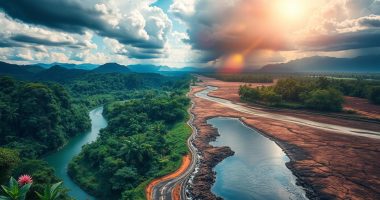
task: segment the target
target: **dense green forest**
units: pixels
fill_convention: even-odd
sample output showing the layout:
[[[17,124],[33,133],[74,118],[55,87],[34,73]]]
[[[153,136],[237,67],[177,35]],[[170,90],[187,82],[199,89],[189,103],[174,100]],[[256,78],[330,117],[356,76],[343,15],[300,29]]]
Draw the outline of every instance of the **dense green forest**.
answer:
[[[42,192],[45,185],[58,182],[59,180],[54,174],[54,170],[43,161],[38,159],[43,155],[50,151],[55,150],[65,144],[69,138],[89,128],[90,123],[86,108],[73,103],[72,99],[66,90],[61,86],[57,84],[45,84],[41,83],[17,81],[9,77],[0,77],[0,163],[0,184],[5,183],[11,175],[17,177],[23,174],[31,174],[35,182],[28,194],[27,199],[37,199],[35,191]],[[69,199],[65,191],[60,199]]]
[[[48,84],[17,81],[8,77],[1,77],[0,80],[0,145],[4,147],[11,148],[19,151],[21,156],[31,158],[36,158],[49,151],[54,150],[64,145],[68,138],[84,131],[90,127],[90,122],[86,109],[76,104],[72,104],[72,99],[66,90],[61,86],[57,84]]]
[[[137,74],[133,73],[129,74],[109,73],[107,74],[88,74],[68,82],[64,83],[64,85],[71,93],[76,103],[85,105],[90,108],[101,105],[105,103],[120,100],[125,100],[140,94],[142,89],[158,89],[176,86],[175,84],[182,84],[177,81],[178,77],[167,77],[157,74]]]
[[[103,199],[144,199],[144,190],[149,181],[156,177],[161,176],[175,170],[180,165],[182,156],[187,152],[186,141],[191,131],[189,127],[186,125],[187,115],[186,111],[189,105],[189,99],[184,95],[188,91],[189,79],[178,81],[171,87],[165,87],[160,90],[145,90],[141,96],[129,100],[116,102],[106,105],[104,113],[109,123],[107,127],[101,131],[100,138],[95,142],[85,146],[80,155],[73,160],[69,166],[69,173],[82,186],[91,193]]]
[[[0,84],[0,145],[0,184],[5,184],[10,176],[17,177],[23,174],[28,174],[32,176],[34,181],[26,199],[37,199],[35,191],[42,192],[44,187],[58,182],[59,178],[54,175],[54,169],[41,159],[43,155],[62,146],[73,136],[83,132],[90,127],[88,111],[93,108],[100,105],[106,105],[105,114],[108,119],[120,117],[129,117],[134,120],[140,120],[147,121],[146,127],[141,124],[142,130],[132,126],[130,130],[142,131],[139,140],[149,138],[148,144],[152,146],[153,153],[162,155],[158,162],[155,158],[150,165],[162,164],[160,168],[149,169],[146,165],[146,172],[138,171],[138,181],[147,180],[155,175],[162,175],[175,169],[180,164],[181,156],[186,150],[186,139],[190,131],[185,123],[186,109],[189,100],[183,95],[189,84],[189,78],[167,77],[157,74],[151,74],[87,73],[72,79],[54,81],[50,79],[46,81],[18,80],[8,77],[0,77]],[[126,103],[136,105],[144,104],[149,106],[134,111],[130,110],[132,114],[127,116],[116,112],[128,107]],[[110,128],[101,132],[105,134],[118,130],[118,126],[124,123],[110,120]],[[151,109],[157,114],[163,114],[155,116],[144,114],[137,118],[132,113],[145,113]],[[167,152],[157,152],[158,144],[169,145]],[[67,189],[63,189],[60,199],[70,199],[67,194]],[[140,190],[135,189],[139,196],[143,195],[144,186],[140,186]],[[164,107],[169,111],[164,113],[158,111]],[[121,182],[116,187],[125,187]],[[132,131],[128,134],[137,134]],[[171,152],[170,148],[177,149]],[[116,177],[120,176],[121,170]],[[105,184],[105,181],[98,184]],[[125,126],[125,131],[129,130]],[[155,121],[150,124],[151,120]],[[123,191],[130,187],[124,188]]]
[[[251,88],[249,85],[244,85],[240,87],[239,92],[241,99],[249,102],[262,103],[267,105],[294,108],[306,108],[323,111],[341,111],[343,102],[344,102],[343,95],[358,97],[363,98],[368,98],[373,103],[380,104],[380,82],[377,81],[361,80],[330,79],[323,77],[314,78],[306,77],[299,77],[297,78],[290,78],[280,79],[274,86],[268,87]]]

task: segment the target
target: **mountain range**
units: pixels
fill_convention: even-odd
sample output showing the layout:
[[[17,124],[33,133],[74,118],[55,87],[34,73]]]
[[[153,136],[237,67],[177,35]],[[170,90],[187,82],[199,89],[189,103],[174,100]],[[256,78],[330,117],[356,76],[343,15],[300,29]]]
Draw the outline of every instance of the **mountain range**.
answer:
[[[337,72],[352,73],[380,72],[380,55],[369,55],[365,56],[361,56],[353,58],[345,58],[323,57],[316,56],[314,57],[310,57],[294,60],[287,63],[271,64],[265,66],[258,70],[258,72],[291,73],[318,73],[322,72],[327,73]]]
[[[88,73],[158,73],[168,75],[173,75],[187,73],[211,73],[216,71],[216,69],[210,67],[206,68],[194,67],[172,68],[165,66],[160,66],[148,64],[143,64],[129,65],[127,66],[115,63],[107,63],[102,65],[88,64],[77,64],[57,63],[47,64],[21,65],[11,64],[0,61],[0,75],[6,75],[13,76],[20,79],[45,80],[55,80],[62,81],[84,75]],[[380,73],[380,55],[369,55],[352,58],[317,57],[310,57],[294,60],[286,63],[272,64],[264,66],[258,70],[254,70],[246,69],[245,72],[268,73],[354,73]]]
[[[100,65],[95,64],[85,63],[81,64],[63,63],[54,62],[54,63],[47,64],[45,63],[39,63],[34,65],[34,66],[38,66],[44,68],[50,68],[57,65],[68,69],[79,69],[88,70],[92,70],[98,67]]]

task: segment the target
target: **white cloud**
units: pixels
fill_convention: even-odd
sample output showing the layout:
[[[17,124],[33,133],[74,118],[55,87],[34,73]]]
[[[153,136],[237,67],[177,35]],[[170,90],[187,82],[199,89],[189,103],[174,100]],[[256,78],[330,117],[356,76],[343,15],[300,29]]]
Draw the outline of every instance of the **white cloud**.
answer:
[[[172,2],[174,3],[170,5],[169,12],[179,19],[185,21],[189,19],[195,12],[195,0],[175,0]]]

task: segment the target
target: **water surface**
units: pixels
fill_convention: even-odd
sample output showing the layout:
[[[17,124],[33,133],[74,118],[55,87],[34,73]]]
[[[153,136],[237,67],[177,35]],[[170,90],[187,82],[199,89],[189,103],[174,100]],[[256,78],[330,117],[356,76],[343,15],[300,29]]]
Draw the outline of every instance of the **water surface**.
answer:
[[[107,123],[105,119],[102,114],[103,110],[103,107],[99,107],[89,112],[89,114],[91,121],[91,130],[85,133],[79,134],[68,142],[68,144],[58,151],[48,155],[44,158],[55,170],[55,174],[59,177],[64,181],[64,185],[70,190],[69,195],[74,198],[80,200],[90,199],[94,199],[94,198],[81,189],[78,185],[74,183],[67,173],[68,164],[72,159],[72,158],[80,153],[82,146],[88,143],[95,141],[99,133],[99,130],[106,127]]]
[[[289,159],[279,146],[271,140],[265,137],[255,130],[250,128],[243,124],[240,120],[232,118],[215,118],[208,120],[208,123],[217,128],[220,135],[215,142],[209,143],[214,146],[228,146],[236,153],[232,156],[227,158],[217,165],[214,169],[216,173],[216,181],[212,188],[213,193],[227,200],[246,200],[253,199],[264,200],[307,199],[304,191],[302,187],[296,185],[296,178],[285,164]]]

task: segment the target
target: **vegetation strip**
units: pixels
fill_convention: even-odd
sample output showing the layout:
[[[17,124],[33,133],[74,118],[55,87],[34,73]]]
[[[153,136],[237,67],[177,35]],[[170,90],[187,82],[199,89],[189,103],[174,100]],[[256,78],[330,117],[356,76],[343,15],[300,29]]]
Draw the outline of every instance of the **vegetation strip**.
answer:
[[[187,155],[183,156],[182,162],[180,167],[174,172],[164,176],[160,178],[155,179],[151,182],[150,182],[146,188],[146,198],[149,200],[153,200],[152,197],[152,195],[153,187],[159,183],[166,180],[172,179],[180,175],[186,171],[189,166],[191,162],[191,157],[188,153]]]

